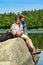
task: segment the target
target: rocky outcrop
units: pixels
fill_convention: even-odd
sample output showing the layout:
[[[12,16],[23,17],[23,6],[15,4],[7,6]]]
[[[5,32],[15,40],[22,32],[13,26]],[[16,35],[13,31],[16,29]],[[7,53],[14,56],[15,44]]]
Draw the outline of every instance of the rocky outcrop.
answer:
[[[2,42],[0,42],[0,65],[34,65],[34,63],[32,59],[32,57],[28,49],[26,44],[23,39],[19,38],[13,38],[15,39],[10,39],[6,41]]]

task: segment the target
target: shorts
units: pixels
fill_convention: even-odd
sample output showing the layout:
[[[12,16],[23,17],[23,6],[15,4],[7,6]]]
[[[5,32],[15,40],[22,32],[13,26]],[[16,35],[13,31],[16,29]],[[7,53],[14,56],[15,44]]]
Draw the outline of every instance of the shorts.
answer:
[[[26,36],[28,35],[23,34],[22,33],[21,38],[25,39],[30,37]]]

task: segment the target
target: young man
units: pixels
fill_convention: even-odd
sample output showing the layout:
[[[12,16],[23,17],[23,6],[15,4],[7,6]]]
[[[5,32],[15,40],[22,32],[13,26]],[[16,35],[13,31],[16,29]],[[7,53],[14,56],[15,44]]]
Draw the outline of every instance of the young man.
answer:
[[[19,17],[21,22],[23,26],[23,31],[25,35],[29,35],[27,33],[27,26],[24,20],[25,18],[25,17],[22,13]],[[29,36],[27,42],[29,39],[29,42],[32,46],[33,44],[31,38],[30,40]],[[38,55],[41,51],[39,51],[39,50],[34,53],[35,54],[36,53],[37,54],[38,52]],[[33,46],[34,48],[35,51],[35,47]],[[31,50],[31,49],[32,48],[28,49]],[[24,35],[24,37],[25,37],[25,36]]]
[[[19,17],[21,22],[23,26],[24,35],[25,33],[27,36],[27,26],[24,20],[25,19],[24,15],[21,14]]]

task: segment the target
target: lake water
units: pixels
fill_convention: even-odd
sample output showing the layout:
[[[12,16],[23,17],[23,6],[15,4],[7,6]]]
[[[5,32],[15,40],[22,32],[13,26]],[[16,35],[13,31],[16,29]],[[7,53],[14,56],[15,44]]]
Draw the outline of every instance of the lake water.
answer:
[[[31,33],[43,33],[43,30],[29,30],[26,32]]]
[[[38,63],[36,64],[38,65],[43,65],[43,50],[39,56],[40,56]]]
[[[43,30],[28,30],[27,33],[43,33]],[[7,31],[11,32],[11,30],[0,30],[0,33],[6,33]]]

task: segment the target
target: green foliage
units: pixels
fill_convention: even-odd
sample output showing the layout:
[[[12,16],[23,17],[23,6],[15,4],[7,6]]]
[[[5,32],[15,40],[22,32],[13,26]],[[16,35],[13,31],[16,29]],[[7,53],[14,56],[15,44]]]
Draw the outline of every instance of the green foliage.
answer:
[[[27,28],[29,29],[36,28],[34,29],[43,28],[43,10],[33,10],[35,11],[31,10],[33,11],[22,11],[22,14],[26,15],[25,16],[25,20],[27,24]]]
[[[30,38],[31,38],[34,45],[37,49],[43,49],[43,34],[41,33],[30,34],[32,33],[28,34]]]
[[[22,11],[22,14],[26,15],[25,16],[25,21],[27,24],[27,28],[30,29],[34,29],[43,28],[43,10],[34,10],[30,11]],[[13,13],[11,12],[6,14],[6,11],[4,14],[0,14],[0,29],[9,29],[13,22],[14,22],[15,18],[15,16],[20,14],[18,11],[18,14]]]
[[[9,14],[3,13],[5,14],[0,14],[0,29],[6,29],[10,28],[10,27],[14,21],[16,14],[14,13],[7,13]]]

